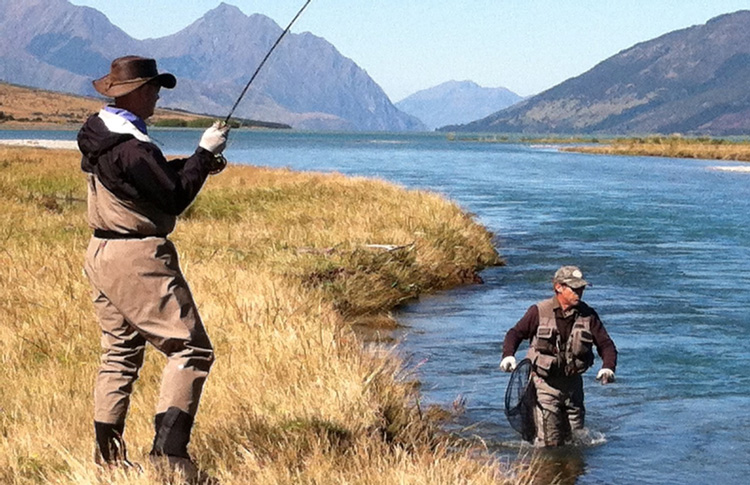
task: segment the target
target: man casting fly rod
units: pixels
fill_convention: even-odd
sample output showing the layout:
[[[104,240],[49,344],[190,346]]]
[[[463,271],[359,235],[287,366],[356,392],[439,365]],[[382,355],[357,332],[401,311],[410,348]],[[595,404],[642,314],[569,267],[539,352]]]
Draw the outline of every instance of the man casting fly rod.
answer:
[[[95,384],[94,401],[95,461],[102,466],[141,469],[128,460],[124,438],[125,422],[135,381],[144,362],[146,344],[150,343],[167,357],[154,419],[155,433],[149,457],[155,467],[179,473],[191,481],[198,477],[198,470],[187,449],[204,384],[214,360],[214,352],[189,287],[180,268],[176,248],[168,237],[175,227],[177,218],[193,202],[209,175],[219,173],[226,165],[222,153],[226,146],[229,129],[227,122],[262,66],[308,4],[307,0],[259,65],[224,121],[215,123],[202,134],[195,152],[189,157],[168,162],[149,136],[146,121],[153,115],[161,88],[172,89],[177,85],[175,75],[160,73],[155,60],[138,56],[119,57],[112,62],[109,73],[93,82],[94,88],[113,102],[88,119],[78,133],[78,145],[82,155],[81,167],[88,180],[88,221],[93,233],[86,254],[84,268],[92,287],[92,298],[101,329],[102,358]]]
[[[94,392],[94,422],[97,463],[109,466],[129,466],[123,434],[133,386],[144,360],[146,342],[167,356],[154,422],[155,434],[150,455],[156,465],[162,464],[189,477],[197,474],[187,448],[204,384],[214,359],[213,350],[189,287],[181,271],[175,247],[168,237],[175,227],[176,219],[194,200],[209,175],[224,168],[216,158],[225,149],[229,128],[217,122],[203,133],[194,154],[187,158],[168,162],[149,136],[145,121],[153,114],[161,88],[174,89],[177,79],[171,74],[158,72],[155,60],[136,56],[126,56],[113,60],[109,74],[93,82],[96,91],[115,100],[86,121],[78,135],[78,144],[83,156],[81,166],[88,178],[88,222],[93,231],[86,255],[84,268],[93,289],[93,301],[101,329],[102,356]]]

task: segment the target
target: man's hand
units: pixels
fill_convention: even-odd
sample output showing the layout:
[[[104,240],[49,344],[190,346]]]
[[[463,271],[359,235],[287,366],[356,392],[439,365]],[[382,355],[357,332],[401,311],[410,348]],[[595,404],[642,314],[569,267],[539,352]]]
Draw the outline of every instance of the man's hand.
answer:
[[[597,374],[596,379],[597,380],[601,381],[601,384],[604,385],[615,381],[615,376],[614,372],[610,369],[606,368],[602,368]]]
[[[503,358],[500,364],[500,369],[504,372],[511,372],[515,369],[517,364],[514,356],[508,356]]]
[[[227,124],[217,121],[203,133],[199,143],[200,147],[205,149],[216,155],[220,154],[225,149],[230,128]]]

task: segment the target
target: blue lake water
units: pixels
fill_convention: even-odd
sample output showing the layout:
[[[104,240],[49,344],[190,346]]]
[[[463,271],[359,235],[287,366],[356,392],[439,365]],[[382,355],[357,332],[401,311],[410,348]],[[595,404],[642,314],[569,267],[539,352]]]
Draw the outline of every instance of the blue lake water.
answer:
[[[742,345],[750,331],[750,174],[712,170],[738,163],[637,157],[608,157],[568,153],[519,145],[450,142],[440,135],[342,134],[234,132],[226,154],[230,162],[380,177],[408,187],[434,190],[456,201],[497,235],[497,244],[508,265],[484,271],[484,283],[427,297],[400,310],[402,351],[413,356],[423,388],[425,402],[450,405],[458,396],[466,400],[466,411],[451,429],[482,438],[498,455],[512,459],[524,450],[503,416],[502,400],[508,376],[498,370],[502,338],[532,303],[551,296],[550,277],[562,264],[578,264],[592,284],[583,298],[598,311],[620,351],[616,384],[601,386],[594,382],[595,368],[585,376],[588,427],[596,443],[543,455],[551,473],[562,473],[569,483],[591,484],[672,483],[743,483],[750,474],[750,350]],[[164,131],[153,131],[167,154],[190,153],[195,147],[200,131]],[[0,138],[43,138],[74,139],[75,133],[0,132]]]

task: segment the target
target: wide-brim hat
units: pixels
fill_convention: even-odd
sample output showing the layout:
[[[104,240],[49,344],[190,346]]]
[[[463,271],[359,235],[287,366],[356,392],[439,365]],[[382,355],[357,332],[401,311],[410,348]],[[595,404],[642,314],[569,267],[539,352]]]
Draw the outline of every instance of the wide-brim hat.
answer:
[[[107,97],[116,98],[125,95],[154,80],[163,88],[171,89],[176,86],[176,77],[169,73],[159,73],[157,67],[156,60],[137,56],[125,56],[116,59],[112,63],[108,74],[92,82],[97,92]]]

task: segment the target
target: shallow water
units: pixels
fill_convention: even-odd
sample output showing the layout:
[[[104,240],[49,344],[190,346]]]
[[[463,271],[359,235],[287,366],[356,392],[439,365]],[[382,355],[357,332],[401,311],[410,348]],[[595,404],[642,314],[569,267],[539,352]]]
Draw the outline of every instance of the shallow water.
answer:
[[[551,295],[549,279],[561,264],[579,264],[593,286],[583,296],[599,312],[620,351],[616,384],[601,386],[594,381],[595,369],[585,375],[587,424],[593,443],[545,454],[549,474],[562,473],[570,483],[739,483],[750,474],[750,380],[748,376],[750,353],[743,345],[750,327],[747,309],[750,295],[750,173],[711,170],[715,166],[748,166],[727,162],[585,155],[514,145],[447,142],[441,135],[331,134],[234,132],[226,155],[232,162],[376,176],[411,187],[435,190],[455,200],[498,235],[497,244],[508,265],[484,271],[485,284],[470,286],[425,298],[400,310],[399,316],[404,325],[402,351],[414,356],[426,401],[448,406],[459,397],[466,399],[466,411],[453,426],[454,431],[481,437],[500,456],[511,459],[518,455],[522,445],[505,420],[501,404],[508,375],[498,371],[503,336],[530,305]],[[167,153],[191,152],[200,131],[154,131]],[[19,138],[18,132],[0,132],[2,138]]]

